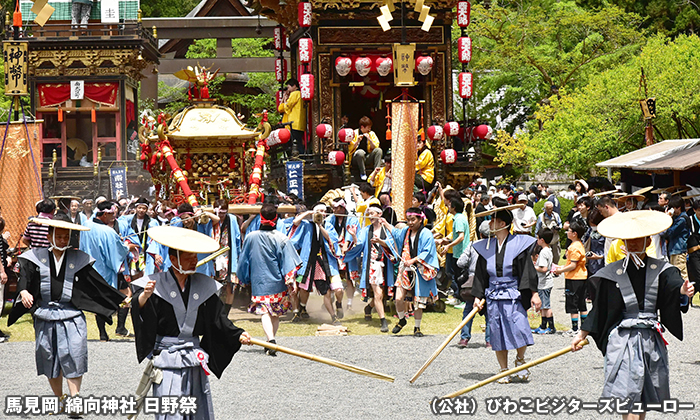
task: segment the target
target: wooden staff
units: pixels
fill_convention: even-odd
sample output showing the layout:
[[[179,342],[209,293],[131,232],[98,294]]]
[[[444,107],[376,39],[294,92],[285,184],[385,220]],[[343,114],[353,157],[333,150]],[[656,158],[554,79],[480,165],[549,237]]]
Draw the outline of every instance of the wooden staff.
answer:
[[[490,377],[471,386],[448,395],[441,397],[444,399],[450,399],[469,392],[502,378],[513,374],[524,369],[527,369],[555,358],[567,353],[571,352],[571,346],[567,346],[562,349],[533,361],[524,364]],[[585,339],[579,343],[582,346],[589,344],[589,340]]]
[[[479,308],[474,308],[450,334],[447,338],[438,348],[432,355],[422,366],[410,380],[409,383],[414,383],[418,378],[437,357],[457,334],[458,334],[467,323],[472,320],[475,315],[479,312]],[[483,299],[479,302],[479,306],[483,305]]]
[[[231,247],[227,246],[222,248],[214,253],[201,260],[197,263],[196,267],[200,267],[200,266],[205,264],[219,256],[229,251]]]
[[[355,366],[334,360],[288,348],[264,341],[253,338],[251,338],[251,343],[272,350],[281,352],[336,367],[355,373],[379,379],[388,381],[393,383],[395,379],[394,377]]]

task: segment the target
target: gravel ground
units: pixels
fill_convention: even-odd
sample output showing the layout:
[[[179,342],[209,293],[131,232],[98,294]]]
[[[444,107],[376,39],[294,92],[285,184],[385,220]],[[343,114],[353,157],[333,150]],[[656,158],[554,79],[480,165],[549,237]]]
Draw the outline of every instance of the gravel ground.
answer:
[[[461,389],[497,373],[497,365],[493,351],[484,348],[483,334],[476,333],[467,349],[457,348],[455,339],[412,386],[408,381],[446,336],[430,336],[430,327],[427,323],[422,328],[427,335],[422,339],[409,336],[284,337],[279,344],[396,376],[396,381],[392,383],[354,374],[328,366],[283,354],[275,358],[265,356],[259,347],[245,347],[236,355],[220,381],[212,376],[212,388],[215,410],[219,419],[261,419],[276,418],[299,419],[344,419],[433,418],[429,403],[432,399]],[[603,357],[592,344],[580,352],[564,356],[532,369],[531,383],[525,384],[490,384],[469,394],[477,403],[477,415],[487,415],[485,399],[506,396],[514,400],[521,398],[578,398],[585,402],[596,402],[602,389]],[[110,396],[130,395],[136,388],[143,368],[136,363],[134,344],[129,341],[89,342],[89,371],[83,381],[81,395]],[[697,385],[697,372],[700,361],[696,347],[700,340],[700,332],[694,326],[700,322],[700,309],[691,308],[685,319],[685,340],[680,342],[666,333],[669,344],[672,395],[682,402],[700,402],[700,389]],[[0,391],[3,396],[49,394],[46,378],[36,376],[32,342],[0,344],[5,369],[0,370]],[[551,336],[537,336],[526,357],[530,360],[543,356],[568,345],[571,339],[558,334]],[[620,418],[588,410],[569,416],[565,410],[557,415],[516,414],[513,418],[558,417],[582,419]],[[563,317],[563,280],[558,278],[553,295],[554,309],[560,323],[568,324]],[[674,418],[693,419],[700,418],[700,411],[696,408],[679,412]],[[6,401],[2,397],[0,418],[8,418],[4,413]],[[647,418],[660,418],[668,415],[652,414]],[[405,332],[412,331],[411,321]],[[104,415],[91,418],[111,418]]]

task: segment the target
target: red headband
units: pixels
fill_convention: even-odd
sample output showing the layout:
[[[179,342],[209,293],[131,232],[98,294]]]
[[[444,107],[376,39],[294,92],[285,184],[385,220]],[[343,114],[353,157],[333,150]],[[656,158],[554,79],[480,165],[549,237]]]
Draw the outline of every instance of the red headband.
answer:
[[[276,228],[276,222],[279,216],[275,215],[274,219],[270,220],[266,219],[261,213],[260,217],[260,221],[261,225],[268,225],[274,228],[275,226]]]

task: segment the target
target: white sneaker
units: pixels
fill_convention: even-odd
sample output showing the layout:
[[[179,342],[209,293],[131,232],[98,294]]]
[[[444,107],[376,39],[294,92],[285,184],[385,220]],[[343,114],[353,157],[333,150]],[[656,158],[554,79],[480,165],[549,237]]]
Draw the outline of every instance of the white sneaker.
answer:
[[[571,329],[569,330],[564,332],[563,334],[566,336],[570,337],[574,337],[578,334],[578,330],[575,330]]]

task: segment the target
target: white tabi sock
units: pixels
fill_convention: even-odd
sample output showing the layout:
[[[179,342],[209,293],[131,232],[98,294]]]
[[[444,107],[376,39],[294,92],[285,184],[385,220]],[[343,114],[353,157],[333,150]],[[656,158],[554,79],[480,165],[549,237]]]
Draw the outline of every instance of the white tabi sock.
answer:
[[[422,319],[414,318],[415,322],[415,326],[416,328],[420,328]]]

